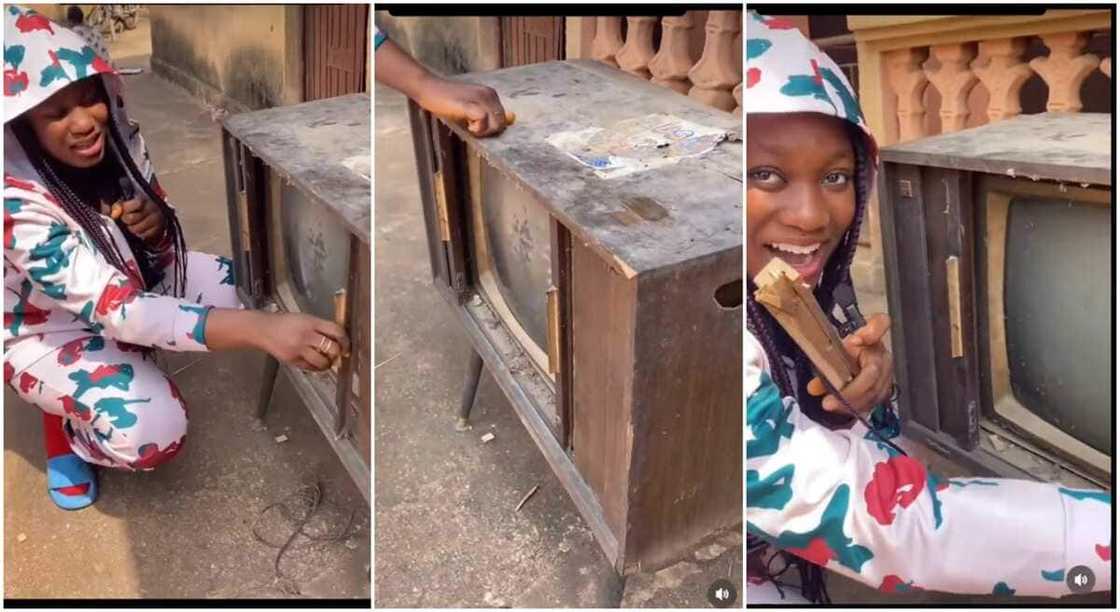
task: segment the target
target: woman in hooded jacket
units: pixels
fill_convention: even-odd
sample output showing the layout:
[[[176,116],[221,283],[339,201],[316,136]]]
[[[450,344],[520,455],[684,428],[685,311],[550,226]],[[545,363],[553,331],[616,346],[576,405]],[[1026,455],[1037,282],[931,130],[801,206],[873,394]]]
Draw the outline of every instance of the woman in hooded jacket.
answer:
[[[47,460],[48,494],[59,507],[72,510],[88,506],[98,497],[94,466],[131,470],[150,470],[181,451],[187,427],[187,408],[173,382],[156,367],[151,350],[198,351],[249,348],[265,351],[293,366],[313,370],[326,370],[349,346],[344,330],[333,322],[306,315],[245,310],[238,301],[230,259],[187,250],[182,228],[156,177],[139,129],[127,116],[120,79],[80,36],[32,11],[8,5],[4,9],[4,377],[19,396],[42,410]]]
[[[1112,499],[1108,492],[1076,490],[1051,483],[1004,479],[941,479],[890,441],[900,431],[891,396],[893,385],[891,358],[881,339],[890,326],[886,314],[876,314],[842,341],[861,369],[838,395],[827,393],[807,357],[753,297],[755,284],[748,282],[746,351],[746,527],[748,535],[748,603],[828,602],[823,567],[888,593],[928,590],[973,594],[1062,596],[1071,593],[1065,580],[1068,571],[1081,565],[1095,573],[1094,591],[1111,590]],[[747,12],[744,108],[747,116],[747,273],[752,280],[772,258],[781,258],[798,272],[839,330],[851,324],[836,313],[857,311],[849,268],[878,162],[876,143],[861,114],[853,91],[838,66],[788,22]],[[797,568],[800,595],[783,589],[786,570]]]

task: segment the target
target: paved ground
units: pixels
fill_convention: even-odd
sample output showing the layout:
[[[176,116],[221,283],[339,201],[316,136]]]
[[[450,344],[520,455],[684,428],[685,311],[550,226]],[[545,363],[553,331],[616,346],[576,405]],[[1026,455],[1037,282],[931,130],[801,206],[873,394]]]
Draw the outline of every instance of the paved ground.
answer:
[[[610,581],[611,571],[587,527],[495,382],[484,373],[469,433],[456,433],[454,415],[465,374],[469,345],[452,312],[432,287],[404,96],[379,86],[375,93],[376,224],[375,471],[376,562],[374,604],[379,607],[592,607],[618,602],[618,584]],[[630,577],[622,593],[622,606],[707,607],[704,591],[718,577],[742,584],[741,534],[725,533],[687,559],[664,570]],[[513,509],[526,492],[539,485],[540,489],[519,512]],[[484,445],[479,437],[488,431],[497,437]]]
[[[155,597],[170,598],[259,597],[369,597],[370,532],[368,507],[283,376],[266,426],[253,418],[253,399],[264,360],[258,353],[208,354],[171,355],[168,365],[190,408],[191,428],[186,448],[173,462],[149,473],[100,472],[101,499],[91,508],[70,514],[54,507],[46,494],[39,413],[5,388],[4,469],[5,597]],[[178,208],[191,248],[229,255],[229,245],[219,131],[204,108],[179,89],[147,73],[124,77],[133,117],[141,123],[162,183]],[[350,535],[338,542],[312,544],[300,537],[284,557],[281,570],[292,580],[274,581],[275,549],[256,540],[251,529],[265,507],[292,494],[301,484],[321,480],[328,500],[356,516]],[[126,34],[110,47],[118,65],[147,67],[147,21],[137,30]],[[260,522],[261,536],[280,543],[290,532],[287,522],[272,510]],[[325,508],[309,528],[319,530],[346,522],[338,508]],[[290,439],[282,444],[273,439],[283,432]]]

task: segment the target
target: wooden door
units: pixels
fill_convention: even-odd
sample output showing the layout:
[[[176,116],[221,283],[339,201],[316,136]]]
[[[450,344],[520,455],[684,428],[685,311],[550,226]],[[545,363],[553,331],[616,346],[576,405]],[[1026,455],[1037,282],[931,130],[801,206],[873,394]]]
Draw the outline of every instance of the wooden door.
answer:
[[[349,5],[316,5],[303,7],[304,102],[348,94],[365,92],[369,35],[368,5],[364,4]]]
[[[501,67],[508,67],[564,59],[564,29],[565,21],[563,17],[500,17],[501,44]]]

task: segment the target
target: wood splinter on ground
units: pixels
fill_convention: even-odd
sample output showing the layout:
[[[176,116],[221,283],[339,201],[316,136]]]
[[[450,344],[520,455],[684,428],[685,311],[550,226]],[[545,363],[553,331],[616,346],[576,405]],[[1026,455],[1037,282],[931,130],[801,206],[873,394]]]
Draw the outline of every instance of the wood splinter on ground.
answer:
[[[495,434],[489,432],[483,435],[480,438],[483,443],[487,443],[491,441],[495,438]]]
[[[811,291],[803,284],[797,271],[780,258],[773,258],[754,279],[756,287],[755,299],[767,309],[808,357],[819,373],[823,376],[837,389],[842,389],[858,372],[858,366],[844,349],[836,330],[827,318]]]
[[[288,441],[288,436],[284,434],[280,434],[282,435],[275,436],[274,440],[278,443],[282,443]]]
[[[514,511],[519,511],[530,498],[539,490],[540,486],[539,485],[535,485],[527,492],[516,506]]]

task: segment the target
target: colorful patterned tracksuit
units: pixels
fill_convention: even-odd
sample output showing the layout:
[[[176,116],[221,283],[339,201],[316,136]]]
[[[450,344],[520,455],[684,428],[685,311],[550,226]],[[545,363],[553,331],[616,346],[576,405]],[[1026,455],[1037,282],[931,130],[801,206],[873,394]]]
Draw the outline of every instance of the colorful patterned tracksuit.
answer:
[[[927,471],[923,464],[881,443],[859,422],[849,429],[831,430],[804,416],[794,398],[782,396],[769,376],[765,356],[757,340],[747,333],[746,519],[747,531],[773,545],[888,593],[927,589],[954,593],[1058,596],[1069,595],[1065,573],[1077,566],[1087,566],[1096,576],[1094,591],[1111,590],[1112,495],[1104,491],[1076,490],[1050,483],[996,478],[943,479]],[[896,417],[879,412],[871,424],[888,437],[898,434]],[[748,583],[746,602],[753,601]]]
[[[4,377],[20,396],[48,413],[64,417],[65,432],[75,453],[84,460],[104,466],[131,469],[149,469],[174,455],[182,447],[187,421],[185,406],[175,386],[152,362],[151,348],[181,351],[205,351],[205,324],[210,307],[239,308],[229,259],[193,252],[188,254],[186,298],[173,297],[165,284],[143,291],[138,266],[121,228],[109,217],[101,216],[104,227],[124,257],[127,274],[109,264],[76,221],[69,216],[45,188],[10,128],[9,122],[76,80],[100,77],[109,93],[111,117],[127,140],[127,152],[152,190],[163,196],[137,125],[126,118],[121,80],[77,34],[30,11],[7,5],[4,9],[5,28],[4,261]],[[174,252],[168,237],[154,249],[153,264],[166,269],[164,279],[170,279]],[[133,184],[135,193],[145,193],[140,184]]]

